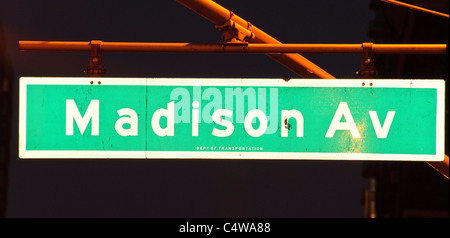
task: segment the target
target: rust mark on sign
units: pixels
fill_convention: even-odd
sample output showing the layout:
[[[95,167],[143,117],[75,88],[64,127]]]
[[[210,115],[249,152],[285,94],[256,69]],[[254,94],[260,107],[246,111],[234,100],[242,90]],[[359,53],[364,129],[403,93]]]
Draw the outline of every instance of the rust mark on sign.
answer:
[[[289,130],[290,130],[291,126],[288,122],[288,120],[287,116],[284,120],[285,128]]]

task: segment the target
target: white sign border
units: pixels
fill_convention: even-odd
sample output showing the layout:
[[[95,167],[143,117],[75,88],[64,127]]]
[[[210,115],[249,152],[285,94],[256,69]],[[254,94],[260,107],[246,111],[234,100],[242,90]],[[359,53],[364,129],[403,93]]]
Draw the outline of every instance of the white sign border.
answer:
[[[329,79],[291,79],[287,80],[271,78],[250,79],[228,78],[118,78],[36,77],[20,77],[19,85],[19,158],[26,159],[60,159],[64,158],[81,159],[258,159],[281,160],[334,160],[407,161],[444,161],[445,129],[445,81],[440,79]],[[436,140],[436,155],[365,153],[317,153],[295,152],[243,152],[189,151],[82,151],[78,150],[72,151],[26,150],[26,104],[27,88],[28,84],[41,85],[131,85],[192,86],[230,86],[277,87],[362,87],[407,88],[437,88]]]

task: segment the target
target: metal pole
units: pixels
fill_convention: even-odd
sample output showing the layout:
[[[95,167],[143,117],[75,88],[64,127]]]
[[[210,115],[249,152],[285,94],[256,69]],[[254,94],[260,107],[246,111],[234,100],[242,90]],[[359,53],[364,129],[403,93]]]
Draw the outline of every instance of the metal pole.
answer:
[[[408,8],[415,10],[420,11],[438,16],[446,18],[449,18],[449,16],[450,15],[446,14],[431,10],[421,7],[420,7],[410,4],[393,0],[381,0],[381,1]]]
[[[263,31],[253,25],[249,22],[241,18],[225,8],[210,0],[177,0],[178,2],[212,22],[217,25],[222,25],[232,18],[234,22],[244,27],[251,28],[251,32],[255,35],[254,39],[248,39],[249,43],[257,43],[280,44],[282,43],[280,42]],[[268,54],[268,56],[285,66],[302,77],[307,78],[316,78],[332,79],[336,78],[299,54]]]
[[[427,162],[429,165],[439,172],[445,177],[448,179],[449,179],[449,156],[445,155],[444,156],[444,160],[441,162]]]
[[[240,45],[232,44],[203,44],[181,43],[153,43],[131,42],[106,42],[96,41],[100,45],[101,51],[130,52],[163,52],[186,53],[243,53],[268,54],[291,53],[342,53],[359,54],[363,53],[363,44],[256,44],[244,44]],[[374,54],[446,54],[447,44],[372,44],[372,50]],[[49,41],[19,41],[19,50],[65,51],[91,51],[91,42],[71,42]]]

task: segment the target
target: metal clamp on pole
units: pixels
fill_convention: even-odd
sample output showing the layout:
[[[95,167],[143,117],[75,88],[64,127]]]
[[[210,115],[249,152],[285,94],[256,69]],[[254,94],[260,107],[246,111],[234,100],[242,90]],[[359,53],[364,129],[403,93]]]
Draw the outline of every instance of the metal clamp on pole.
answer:
[[[90,68],[86,70],[82,71],[91,77],[101,77],[102,74],[106,73],[106,69],[103,69],[102,60],[102,54],[101,49],[102,41],[100,40],[93,40],[90,42],[91,50],[91,54],[89,62],[90,64]]]
[[[222,31],[222,42],[219,44],[248,44],[248,39],[254,39],[255,37],[251,30],[252,25],[248,22],[247,28],[244,27],[233,21],[234,14],[230,11],[230,17],[224,24],[220,25],[216,25],[216,29],[218,29]]]
[[[376,75],[375,67],[374,69],[373,50],[373,43],[363,43],[362,46],[363,49],[361,63],[361,67],[360,71],[357,71],[356,74],[360,76],[362,78],[374,78],[372,77]]]

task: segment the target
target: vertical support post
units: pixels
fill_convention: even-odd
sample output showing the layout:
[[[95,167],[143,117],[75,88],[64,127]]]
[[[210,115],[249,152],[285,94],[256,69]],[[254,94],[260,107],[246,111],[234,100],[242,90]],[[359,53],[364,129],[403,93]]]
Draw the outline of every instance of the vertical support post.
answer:
[[[361,77],[359,78],[365,79],[369,79],[376,75],[375,74],[374,64],[373,57],[373,43],[363,43],[362,46],[363,51],[362,52],[361,66],[360,70],[355,73]],[[369,188],[364,190],[364,218],[376,218],[376,178],[371,172],[368,177],[369,183]],[[374,166],[369,164],[368,166]]]
[[[101,49],[102,41],[100,40],[93,40],[90,42],[91,50],[91,54],[89,62],[89,69],[85,70],[83,72],[91,77],[101,77],[103,73],[104,74],[107,71],[103,69],[102,60],[102,54]]]

